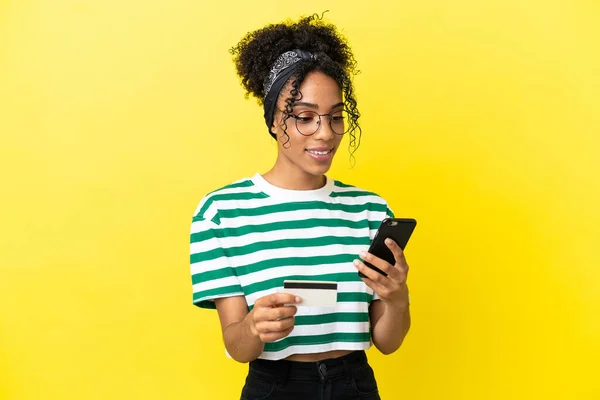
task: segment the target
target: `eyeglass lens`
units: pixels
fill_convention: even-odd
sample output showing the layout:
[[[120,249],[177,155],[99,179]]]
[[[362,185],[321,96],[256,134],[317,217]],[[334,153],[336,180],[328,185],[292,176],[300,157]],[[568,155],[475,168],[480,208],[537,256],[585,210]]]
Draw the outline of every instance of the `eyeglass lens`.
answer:
[[[340,110],[330,114],[326,114],[321,116],[317,113],[313,111],[304,111],[297,114],[295,118],[296,122],[296,126],[299,132],[304,135],[312,135],[319,129],[321,122],[321,118],[327,118],[330,126],[333,132],[340,135],[346,133],[347,129],[345,122],[347,115],[345,111]]]

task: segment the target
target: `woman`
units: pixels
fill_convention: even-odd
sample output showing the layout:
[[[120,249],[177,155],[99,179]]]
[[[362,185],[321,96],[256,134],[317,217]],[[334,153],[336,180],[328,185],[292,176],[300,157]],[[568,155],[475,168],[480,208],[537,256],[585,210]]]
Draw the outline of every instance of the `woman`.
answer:
[[[387,243],[397,262],[393,265],[365,252],[382,220],[393,215],[384,199],[372,193],[331,179],[326,176],[344,136],[348,136],[351,157],[360,140],[359,114],[350,77],[355,73],[355,62],[348,44],[335,28],[314,15],[292,23],[270,25],[246,35],[232,52],[244,88],[262,103],[268,131],[278,143],[278,155],[274,167],[263,175],[257,174],[210,193],[199,203],[191,227],[191,266],[195,305],[218,310],[227,355],[240,362],[249,362],[249,370],[241,399],[379,399],[377,384],[364,352],[372,343],[385,355],[399,348],[410,326],[407,280],[408,266],[401,250],[394,242]],[[338,283],[336,308],[303,307],[301,298],[283,291],[283,280],[325,281]],[[365,266],[358,257],[371,263],[388,274],[382,275]],[[360,279],[359,271],[367,276]]]

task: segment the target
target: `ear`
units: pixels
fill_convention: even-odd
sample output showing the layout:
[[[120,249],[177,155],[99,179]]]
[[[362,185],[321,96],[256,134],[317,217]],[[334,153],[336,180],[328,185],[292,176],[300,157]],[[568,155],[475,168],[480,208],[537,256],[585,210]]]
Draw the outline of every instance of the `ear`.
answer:
[[[269,132],[272,137],[274,137],[275,140],[278,140],[279,134],[279,129],[277,129],[277,127],[275,123],[274,122],[270,128],[269,127]]]
[[[282,113],[277,110],[275,110],[275,111],[272,124],[270,128],[270,132],[275,135],[277,139],[280,136],[282,128],[282,117],[283,117]]]

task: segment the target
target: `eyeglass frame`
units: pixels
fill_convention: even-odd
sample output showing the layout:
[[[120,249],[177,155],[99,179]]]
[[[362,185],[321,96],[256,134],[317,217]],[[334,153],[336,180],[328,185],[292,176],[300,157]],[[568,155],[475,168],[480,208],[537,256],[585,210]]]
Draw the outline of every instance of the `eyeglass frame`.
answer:
[[[293,118],[294,118],[295,122],[296,128],[301,135],[306,136],[311,136],[315,134],[320,130],[321,126],[321,121],[322,121],[321,117],[325,116],[329,117],[328,119],[328,123],[332,132],[336,135],[340,136],[344,135],[352,130],[350,125],[347,130],[342,133],[336,133],[331,124],[332,123],[333,113],[320,114],[313,110],[306,110],[299,113],[300,114],[306,112],[310,112],[316,114],[319,118],[318,127],[314,132],[310,134],[306,134],[302,133],[298,126],[298,115],[291,113],[286,114]],[[335,111],[336,112],[345,112],[348,114],[347,110],[344,109]],[[285,113],[285,111],[279,109],[275,109],[280,112]]]

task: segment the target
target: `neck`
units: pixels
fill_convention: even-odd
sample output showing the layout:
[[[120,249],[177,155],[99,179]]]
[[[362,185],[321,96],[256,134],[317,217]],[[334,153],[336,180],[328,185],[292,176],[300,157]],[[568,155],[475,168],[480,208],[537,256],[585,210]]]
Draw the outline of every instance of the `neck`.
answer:
[[[326,182],[326,178],[325,175],[312,175],[294,165],[288,165],[281,163],[279,158],[273,168],[263,175],[264,179],[273,185],[284,189],[297,190],[313,190],[318,189],[324,186]]]

